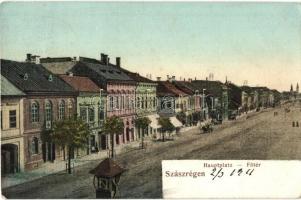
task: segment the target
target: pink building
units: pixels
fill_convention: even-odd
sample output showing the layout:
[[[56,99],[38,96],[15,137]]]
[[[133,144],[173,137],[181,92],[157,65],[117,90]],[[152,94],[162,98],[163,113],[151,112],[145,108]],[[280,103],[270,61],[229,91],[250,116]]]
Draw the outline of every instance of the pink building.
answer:
[[[116,58],[116,65],[111,64],[107,55],[101,53],[101,60],[99,60],[88,58],[80,57],[79,60],[70,71],[76,75],[89,77],[92,80],[100,87],[105,89],[107,93],[107,117],[110,117],[114,115],[119,117],[123,119],[124,125],[124,130],[123,134],[117,135],[114,136],[115,144],[117,145],[127,143],[136,139],[134,132],[135,108],[135,94],[136,82],[133,80],[120,69],[120,58]]]

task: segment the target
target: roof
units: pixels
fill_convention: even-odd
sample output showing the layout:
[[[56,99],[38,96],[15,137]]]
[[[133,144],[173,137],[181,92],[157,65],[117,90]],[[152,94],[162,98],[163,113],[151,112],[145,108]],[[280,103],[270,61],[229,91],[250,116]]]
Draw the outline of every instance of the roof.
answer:
[[[65,74],[70,70],[73,68],[76,63],[76,61],[73,61],[72,58],[68,57],[52,58],[46,57],[48,58],[42,58],[40,59],[40,63],[46,68],[53,73],[58,74]]]
[[[151,80],[140,75],[138,74],[140,73],[136,73],[132,72],[125,70],[127,71],[124,71],[129,77],[137,82],[150,83],[155,83],[155,82]]]
[[[1,96],[21,96],[25,95],[24,93],[15,86],[7,79],[3,76],[1,74]]]
[[[45,58],[40,58],[40,63],[48,63],[59,62],[63,62],[72,61],[72,58],[70,57],[58,57],[52,58],[54,57],[50,58],[52,57],[49,57]]]
[[[205,93],[212,94],[210,95],[217,96],[221,96],[222,93],[225,88],[226,90],[226,87],[222,82],[218,81],[200,80],[194,80],[190,82],[192,83],[191,84],[201,92],[202,92],[203,89],[206,89]]]
[[[9,81],[22,91],[26,93],[59,93],[63,95],[66,94],[74,94],[75,90],[56,75],[45,69],[42,65],[33,63],[25,62],[20,62],[5,60],[1,59],[1,74],[6,77]]]
[[[170,82],[168,81],[158,81],[157,84],[158,82],[157,92],[158,96],[187,96],[188,94],[184,92],[181,90],[180,90],[174,85]]]
[[[100,91],[100,87],[97,86],[92,80],[87,77],[75,76],[63,75],[59,75],[63,80],[76,90],[82,92],[98,92]]]
[[[98,177],[109,178],[114,177],[118,175],[119,175],[125,171],[125,169],[120,166],[113,160],[109,158],[107,158],[101,162],[96,168],[92,169],[89,173],[93,174]]]
[[[80,60],[76,66],[79,67],[86,67],[93,71],[95,73],[107,80],[124,81],[134,82],[134,80],[130,78],[130,77],[117,67],[115,67],[111,64],[107,65],[105,65],[99,61],[95,59],[80,57]]]
[[[194,89],[192,85],[191,86],[189,82],[181,81],[174,81],[173,83],[177,88],[190,95],[196,94],[195,93],[196,89]]]

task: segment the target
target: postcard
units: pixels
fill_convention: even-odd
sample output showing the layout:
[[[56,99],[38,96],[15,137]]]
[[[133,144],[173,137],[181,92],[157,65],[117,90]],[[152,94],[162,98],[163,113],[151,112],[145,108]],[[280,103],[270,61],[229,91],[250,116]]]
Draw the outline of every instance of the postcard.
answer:
[[[301,26],[301,3],[294,2],[167,2],[33,1],[5,1],[0,3],[1,99],[1,192],[4,199],[73,199],[118,198],[125,199],[188,198],[208,199],[220,198],[265,198],[272,199],[301,198]]]

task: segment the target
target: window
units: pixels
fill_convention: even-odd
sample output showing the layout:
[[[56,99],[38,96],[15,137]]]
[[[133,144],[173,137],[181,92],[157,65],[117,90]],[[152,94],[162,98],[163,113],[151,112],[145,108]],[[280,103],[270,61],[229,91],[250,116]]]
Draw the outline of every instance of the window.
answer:
[[[34,137],[32,141],[32,145],[31,146],[32,150],[31,148],[32,154],[38,154],[39,152],[39,145],[38,138]]]
[[[16,110],[10,110],[9,113],[9,127],[12,128],[16,128]]]
[[[138,96],[136,101],[137,103],[136,104],[136,108],[138,108],[139,110],[140,106],[140,98]]]
[[[87,108],[83,107],[80,107],[80,117],[85,123],[87,120]]]
[[[73,114],[73,104],[72,100],[69,100],[68,103],[68,117],[71,118]]]
[[[52,106],[50,102],[46,102],[45,107],[45,120],[47,121],[51,121],[52,119]]]
[[[103,110],[100,110],[99,115],[99,120],[104,120],[104,119],[105,115],[104,117],[105,114]]]
[[[129,96],[126,96],[125,101],[125,108],[128,109],[129,109]]]
[[[121,98],[121,109],[125,109],[125,100],[123,95]]]
[[[144,98],[142,96],[141,100],[142,98],[141,103],[141,108],[144,109]]]
[[[147,110],[148,106],[148,98],[146,96],[145,101],[145,107]]]
[[[95,116],[94,108],[89,108],[89,109],[88,112],[89,110],[88,116],[89,114],[89,122],[94,122]]]
[[[38,122],[39,120],[39,106],[37,102],[33,102],[35,103],[32,103],[31,108],[31,121],[34,122]]]
[[[109,98],[109,110],[112,111],[113,109],[114,103],[113,98],[111,95]]]
[[[156,105],[156,97],[153,97],[153,106],[155,109]]]
[[[65,102],[62,100],[59,104],[59,118],[60,120],[64,119],[65,115]]]
[[[114,97],[116,98],[115,103],[115,108],[118,109],[120,108],[119,97],[117,96],[118,97]]]

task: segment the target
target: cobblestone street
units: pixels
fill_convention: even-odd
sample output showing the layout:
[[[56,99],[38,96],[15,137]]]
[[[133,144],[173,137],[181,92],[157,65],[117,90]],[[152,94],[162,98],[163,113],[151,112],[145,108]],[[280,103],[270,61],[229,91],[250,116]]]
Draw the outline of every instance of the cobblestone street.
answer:
[[[128,170],[121,178],[120,189],[122,198],[162,198],[161,163],[162,160],[181,159],[255,159],[261,160],[272,159],[280,160],[297,159],[301,160],[301,127],[292,127],[292,121],[297,121],[301,122],[301,106],[296,104],[290,108],[290,113],[285,113],[283,108],[268,109],[257,112],[249,113],[233,121],[227,121],[220,125],[214,127],[213,133],[207,134],[201,134],[198,128],[194,128],[175,137],[173,141],[159,142],[148,141],[147,149],[142,150],[135,148],[127,152],[117,156],[117,161]],[[75,168],[75,173],[71,175],[62,172],[38,179],[30,182],[7,188],[2,191],[7,198],[95,198],[95,194],[93,186],[93,176],[88,173],[90,169],[94,168],[101,160],[92,162]],[[276,116],[273,114],[276,110],[279,114]]]

